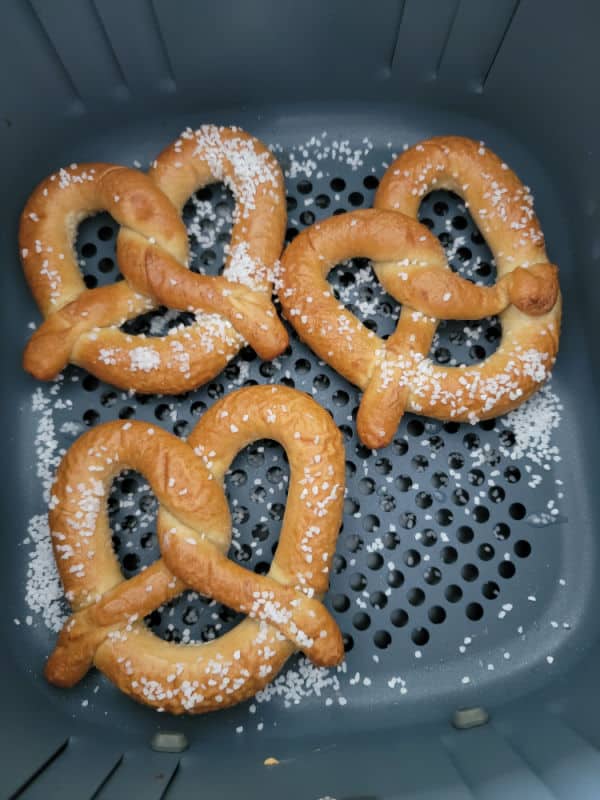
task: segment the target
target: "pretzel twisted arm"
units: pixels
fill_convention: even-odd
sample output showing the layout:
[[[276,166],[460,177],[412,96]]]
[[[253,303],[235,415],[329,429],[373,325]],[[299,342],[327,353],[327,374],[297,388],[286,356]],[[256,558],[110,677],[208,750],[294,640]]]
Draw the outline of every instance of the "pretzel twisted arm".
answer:
[[[374,264],[375,273],[387,292],[401,303],[429,316],[446,319],[472,320],[497,315],[512,305],[530,316],[540,316],[549,312],[555,306],[558,296],[558,284],[557,267],[548,263],[539,263],[528,268],[518,267],[503,276],[492,286],[477,285],[443,267],[404,265],[398,270],[398,263],[389,263]]]

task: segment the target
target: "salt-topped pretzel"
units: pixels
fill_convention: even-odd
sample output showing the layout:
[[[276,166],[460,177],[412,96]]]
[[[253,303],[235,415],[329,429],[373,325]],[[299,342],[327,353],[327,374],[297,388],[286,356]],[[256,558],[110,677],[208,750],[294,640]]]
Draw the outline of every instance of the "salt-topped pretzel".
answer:
[[[186,443],[152,425],[140,422],[110,422],[89,431],[74,443],[61,462],[52,492],[49,519],[54,551],[63,585],[74,612],[65,625],[44,670],[48,681],[60,686],[73,686],[93,664],[134,699],[173,713],[200,713],[229,706],[251,696],[273,679],[289,656],[299,648],[318,665],[334,665],[342,659],[343,648],[340,630],[320,601],[328,586],[330,566],[341,521],[344,486],[344,453],[340,435],[329,414],[308,396],[286,387],[258,386],[236,391],[215,404],[200,420]],[[238,451],[257,438],[276,439],[286,450],[290,466],[289,494],[278,547],[267,575],[257,575],[226,558],[231,539],[231,521],[223,487],[224,475]],[[123,470],[133,468],[146,476],[159,501],[157,526],[162,558],[129,580],[124,580],[112,548],[106,501],[114,477]],[[233,630],[208,643],[179,645],[159,639],[144,626],[143,617],[189,587],[247,615]]]
[[[132,169],[106,164],[71,165],[46,179],[34,190],[22,214],[19,238],[24,272],[46,321],[33,335],[24,353],[24,367],[41,380],[54,377],[70,360],[115,385],[144,392],[178,393],[198,386],[217,374],[247,340],[263,358],[272,358],[287,347],[287,336],[271,302],[271,273],[281,249],[285,227],[285,195],[278,163],[258,141],[240,131],[212,128],[223,141],[212,148],[213,172],[199,170],[195,181],[183,181],[190,194],[202,184],[223,178],[233,185],[243,185],[246,193],[238,192],[238,220],[234,228],[236,248],[231,253],[226,277],[200,276],[188,271],[188,237],[180,215],[181,203],[170,202],[182,187],[177,175],[189,178],[190,172],[166,151],[159,158],[149,176]],[[73,249],[77,226],[84,217],[106,209],[121,225],[117,248],[118,261],[127,282],[87,291]],[[118,326],[160,303],[196,313],[196,323],[171,331],[167,336],[146,338],[124,334]],[[221,172],[215,165],[219,157],[230,166]],[[246,156],[234,161],[236,147]],[[203,162],[192,153],[188,156],[194,164]]]
[[[287,318],[317,354],[364,391],[357,420],[359,437],[372,448],[388,445],[405,410],[441,419],[474,422],[504,414],[524,402],[549,376],[558,350],[561,304],[556,267],[548,263],[540,225],[533,211],[531,195],[504,163],[480,144],[456,136],[427,141],[403,153],[387,171],[376,194],[376,209],[347,213],[313,225],[298,235],[283,255],[279,296]],[[431,190],[447,188],[463,196],[496,259],[498,281],[493,287],[478,286],[451,272],[439,242],[416,218],[421,199]],[[335,264],[352,257],[369,257],[383,286],[403,306],[396,331],[384,342],[335,300],[325,277]],[[478,365],[453,367],[437,366],[427,357],[439,319],[470,319],[499,313],[503,332],[498,350]]]

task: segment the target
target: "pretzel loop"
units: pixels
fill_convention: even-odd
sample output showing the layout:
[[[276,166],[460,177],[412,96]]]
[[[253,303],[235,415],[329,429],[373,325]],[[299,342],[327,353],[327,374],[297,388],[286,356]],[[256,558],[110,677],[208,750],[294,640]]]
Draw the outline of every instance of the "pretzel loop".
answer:
[[[153,163],[149,176],[168,198],[180,215],[186,199],[208,184],[221,180],[232,190],[236,202],[231,240],[222,278],[193,274],[167,250],[146,239],[130,228],[121,228],[117,242],[117,253],[129,282],[139,291],[170,307],[190,310],[201,309],[222,313],[263,358],[272,359],[284,350],[288,341],[270,300],[274,267],[281,252],[285,226],[285,191],[281,171],[275,158],[265,146],[241,130],[206,125],[195,131],[187,128],[175,143],[164,150]]]
[[[364,391],[357,420],[358,434],[369,447],[378,448],[390,443],[405,410],[442,419],[473,422],[504,414],[527,399],[548,377],[556,356],[562,307],[556,267],[548,262],[529,192],[497,157],[477,143],[455,136],[427,141],[403,153],[386,172],[376,195],[374,210],[352,212],[306,228],[288,247],[282,260],[280,299],[288,319],[319,356]],[[421,199],[431,191],[444,188],[462,194],[496,258],[498,280],[493,287],[478,286],[449,271],[441,245],[416,219]],[[352,257],[370,258],[381,284],[403,306],[396,331],[384,342],[335,301],[324,278],[333,265]],[[427,358],[439,319],[472,319],[499,313],[504,335],[497,351],[481,363],[470,367],[439,367]]]
[[[62,629],[56,648],[46,664],[46,678],[58,686],[73,686],[93,664],[133,698],[176,713],[187,711],[198,713],[230,705],[252,695],[274,677],[290,654],[300,648],[318,665],[337,664],[344,653],[339,628],[319,600],[328,587],[328,574],[341,519],[344,485],[344,458],[340,435],[328,414],[309,398],[289,388],[264,386],[244,389],[227,396],[203,416],[187,443],[153,426],[138,422],[108,422],[83,435],[69,450],[58,471],[51,504],[50,521],[55,555],[65,590],[75,612]],[[275,438],[286,448],[291,468],[289,496],[279,544],[268,575],[257,575],[230,561],[226,555],[231,539],[231,523],[223,488],[223,477],[237,451],[256,438]],[[162,558],[130,580],[124,580],[112,548],[105,502],[113,477],[127,467],[144,473],[160,502],[157,522]],[[247,615],[247,619],[221,638],[202,645],[177,646],[156,638],[142,623],[143,617],[187,588],[195,590]]]
[[[180,161],[178,143],[161,153],[149,175],[110,164],[75,164],[44,180],[30,197],[21,218],[19,238],[25,275],[46,320],[31,338],[24,355],[24,367],[40,380],[54,377],[70,360],[115,385],[143,392],[179,393],[199,385],[217,374],[247,340],[262,358],[273,358],[287,347],[287,336],[271,302],[272,272],[281,250],[285,226],[285,195],[282,176],[275,159],[259,142],[238,129],[202,128],[212,143],[210,158],[191,147],[185,153],[187,170]],[[206,183],[222,179],[245,188],[245,195],[239,191],[230,257],[223,277],[196,275],[189,271],[187,234],[179,213],[186,198]],[[73,248],[77,226],[83,218],[106,209],[121,226],[117,242],[117,258],[127,282],[86,291]],[[160,304],[195,313],[196,323],[161,337],[147,338],[124,334],[117,326]],[[189,192],[180,201],[178,189]],[[228,169],[219,167],[226,160]]]

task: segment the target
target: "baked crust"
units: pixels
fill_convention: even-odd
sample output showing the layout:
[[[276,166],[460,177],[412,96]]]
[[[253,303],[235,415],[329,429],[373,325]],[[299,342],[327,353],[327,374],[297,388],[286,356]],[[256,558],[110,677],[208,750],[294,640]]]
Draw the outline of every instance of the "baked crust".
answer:
[[[344,451],[340,433],[328,413],[307,395],[282,386],[254,386],[231,393],[205,412],[186,443],[150,423],[117,421],[102,424],[78,438],[62,460],[53,488],[49,518],[56,563],[74,614],[65,624],[44,672],[53,685],[72,687],[94,664],[125,693],[141,702],[174,713],[201,713],[233,705],[255,694],[274,678],[289,656],[300,648],[316,665],[331,666],[343,659],[342,634],[320,600],[328,588],[330,567],[341,522],[344,491]],[[239,450],[258,438],[276,439],[286,450],[290,467],[289,493],[278,546],[267,576],[255,574],[226,558],[231,541],[231,521],[223,487],[224,475]],[[147,478],[160,504],[156,522],[162,558],[129,580],[124,579],[112,548],[106,501],[114,477],[128,467],[139,471]],[[205,644],[175,644],[159,639],[146,628],[142,618],[186,589],[193,589],[247,615],[246,619],[225,635]]]
[[[282,257],[279,297],[287,319],[316,354],[364,392],[357,419],[358,436],[372,449],[390,444],[405,410],[439,419],[475,422],[505,414],[525,401],[548,378],[557,354],[561,315],[561,301],[556,267],[548,262],[540,225],[534,213],[530,192],[501,160],[482,144],[460,137],[438,137],[424,142],[404,152],[387,170],[377,192],[374,209],[351,212],[312,225],[295,238]],[[495,256],[498,282],[492,287],[477,286],[450,271],[440,242],[416,219],[421,199],[433,189],[448,189],[462,196]],[[396,331],[384,342],[335,300],[325,277],[334,265],[354,256],[372,259],[375,273],[387,291],[403,306]],[[493,314],[500,315],[503,334],[498,350],[478,365],[453,367],[437,366],[427,357],[439,319],[473,319]]]
[[[276,160],[263,144],[239,129],[205,126],[195,131],[188,130],[158,157],[148,175],[133,169],[102,163],[72,165],[48,177],[32,193],[21,216],[19,236],[21,259],[27,280],[45,320],[27,344],[23,362],[26,370],[41,380],[53,379],[69,361],[121,388],[145,392],[177,394],[199,386],[218,374],[247,340],[260,356],[271,360],[289,344],[287,335],[271,301],[272,279],[283,244],[286,221],[284,180]],[[223,277],[198,275],[188,270],[188,239],[180,214],[184,201],[202,186],[223,179],[235,194],[236,208],[232,239]],[[117,259],[126,281],[87,291],[73,250],[79,221],[104,209],[121,225],[117,243]],[[196,322],[159,337],[130,336],[119,329],[120,324],[160,305],[197,313]]]

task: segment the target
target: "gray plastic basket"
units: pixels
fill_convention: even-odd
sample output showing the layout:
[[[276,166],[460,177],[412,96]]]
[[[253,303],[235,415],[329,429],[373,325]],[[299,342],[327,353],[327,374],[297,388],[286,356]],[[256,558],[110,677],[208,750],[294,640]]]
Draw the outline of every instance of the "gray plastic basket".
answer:
[[[590,98],[598,68],[598,7],[581,0],[565,4],[538,0],[384,0],[375,4],[334,0],[223,2],[9,0],[2,4],[0,121],[3,161],[2,279],[5,448],[3,578],[0,794],[31,798],[267,798],[355,800],[505,798],[597,798],[600,794],[600,725],[597,713],[598,624],[595,459],[598,436],[595,406],[598,233],[599,115]],[[41,387],[20,369],[29,322],[40,320],[18,264],[16,234],[19,213],[35,182],[64,163],[95,160],[145,165],[186,126],[208,122],[240,125],[273,146],[287,174],[289,239],[314,220],[372,203],[377,178],[404,144],[444,132],[484,139],[532,188],[552,259],[560,265],[565,308],[561,349],[552,384],[516,416],[472,427],[406,416],[391,447],[372,453],[357,441],[354,422],[359,393],[318,360],[293,334],[288,352],[266,364],[246,348],[212,383],[181,398],[129,396],[71,367],[59,383]],[[62,613],[43,529],[43,485],[62,450],[87,426],[119,417],[152,420],[183,437],[213,399],[250,382],[282,382],[308,392],[330,409],[346,440],[348,494],[327,602],[345,635],[345,668],[321,672],[297,658],[258,700],[218,714],[176,720],[135,705],[94,672],[68,692],[48,686],[41,673]],[[280,446],[258,441],[239,455],[226,481],[236,528],[231,556],[260,572],[270,562],[285,501],[287,466]],[[127,577],[156,558],[152,496],[141,476],[124,475],[116,481],[110,502],[116,549]],[[454,268],[475,279],[495,280],[489,253],[459,198],[436,192],[422,204],[421,219],[442,239]],[[234,613],[188,593],[147,620],[157,633],[175,641],[211,639],[237,622]],[[185,208],[196,251],[195,268],[216,274],[222,262],[232,198],[218,186]],[[337,267],[330,279],[343,301],[382,336],[393,330],[397,308],[378,288],[367,264],[355,262]],[[496,320],[441,325],[433,354],[438,361],[476,362],[494,350],[500,333]],[[89,286],[115,280],[115,223],[104,214],[82,223],[77,244]],[[138,320],[132,332],[152,332],[167,318]]]

